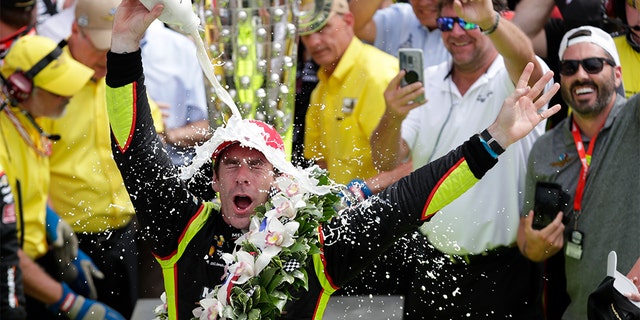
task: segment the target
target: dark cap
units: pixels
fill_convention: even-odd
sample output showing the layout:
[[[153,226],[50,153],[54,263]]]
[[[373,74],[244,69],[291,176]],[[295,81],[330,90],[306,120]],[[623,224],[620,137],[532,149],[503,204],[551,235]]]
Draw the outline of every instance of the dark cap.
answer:
[[[21,9],[27,11],[32,9],[35,5],[35,0],[0,0],[0,7],[7,9]]]

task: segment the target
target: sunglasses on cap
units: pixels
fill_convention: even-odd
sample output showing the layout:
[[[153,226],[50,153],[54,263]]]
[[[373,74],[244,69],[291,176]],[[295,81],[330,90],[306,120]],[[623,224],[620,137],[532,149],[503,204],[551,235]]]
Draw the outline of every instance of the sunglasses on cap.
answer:
[[[577,72],[580,65],[587,73],[592,74],[596,74],[601,72],[604,67],[604,62],[612,66],[615,66],[615,62],[609,59],[597,57],[580,60],[564,60],[560,62],[560,67],[559,71],[561,75],[569,76],[573,75]]]
[[[472,30],[478,28],[478,25],[473,23],[468,22],[461,18],[457,17],[438,17],[436,21],[438,29],[444,32],[450,32],[454,27],[454,23],[458,23],[461,28],[465,30]]]

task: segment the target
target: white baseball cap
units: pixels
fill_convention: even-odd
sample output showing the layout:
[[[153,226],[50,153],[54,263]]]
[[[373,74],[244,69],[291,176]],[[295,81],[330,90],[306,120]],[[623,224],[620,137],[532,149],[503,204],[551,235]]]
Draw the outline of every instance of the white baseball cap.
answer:
[[[565,51],[568,47],[579,43],[588,42],[599,46],[612,56],[616,65],[620,67],[620,61],[616,46],[611,36],[604,31],[596,27],[590,26],[582,26],[570,30],[565,34],[561,42],[559,50],[559,59],[563,61],[563,56]]]

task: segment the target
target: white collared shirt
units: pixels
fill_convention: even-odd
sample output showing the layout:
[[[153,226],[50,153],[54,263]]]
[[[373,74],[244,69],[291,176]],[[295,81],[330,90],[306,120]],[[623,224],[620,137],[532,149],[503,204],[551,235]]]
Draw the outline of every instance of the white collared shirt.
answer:
[[[430,222],[422,226],[422,232],[428,236],[431,243],[441,251],[451,254],[475,254],[504,245],[511,245],[516,240],[528,154],[535,140],[543,134],[546,122],[543,122],[527,136],[509,147],[499,158],[498,164],[490,171],[472,188],[437,214]],[[411,111],[402,124],[402,136],[411,149],[414,169],[442,156],[468,139],[486,128],[495,120],[505,98],[511,94],[515,88],[504,65],[502,56],[498,56],[487,71],[469,89],[463,97],[448,75],[452,64],[448,62],[425,69],[425,84],[427,103]],[[542,66],[547,70],[546,64],[539,59]]]

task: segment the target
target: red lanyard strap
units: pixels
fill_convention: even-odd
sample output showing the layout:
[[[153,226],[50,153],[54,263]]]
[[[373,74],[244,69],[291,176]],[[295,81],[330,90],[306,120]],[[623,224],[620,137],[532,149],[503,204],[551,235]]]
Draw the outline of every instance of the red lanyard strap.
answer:
[[[572,118],[572,125],[571,129],[573,137],[577,152],[581,162],[581,169],[578,182],[576,189],[574,200],[574,211],[579,212],[581,209],[581,204],[584,190],[591,161],[593,150],[595,145],[596,139],[600,130],[596,134],[590,141],[588,150],[585,151],[584,144],[582,140],[581,134],[575,121]]]

